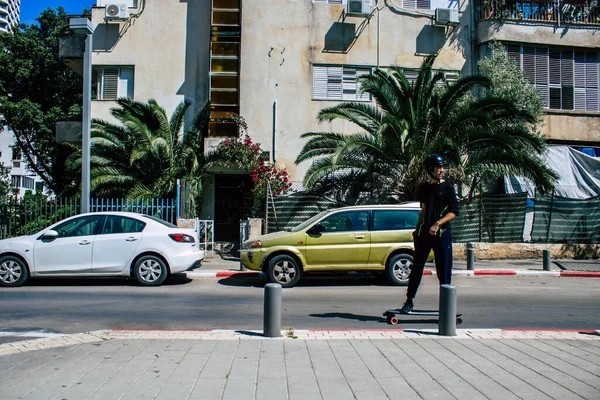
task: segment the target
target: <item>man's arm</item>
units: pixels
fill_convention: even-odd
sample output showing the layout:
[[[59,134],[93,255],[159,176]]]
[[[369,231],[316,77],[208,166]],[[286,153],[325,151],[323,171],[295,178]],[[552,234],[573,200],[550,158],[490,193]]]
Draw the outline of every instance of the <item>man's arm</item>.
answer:
[[[412,234],[413,238],[417,235],[417,231],[420,227],[424,220],[425,210],[425,205],[424,203],[420,203],[420,208],[421,208],[418,219],[416,227]]]
[[[430,235],[435,235],[439,232],[440,226],[445,224],[449,222],[456,217],[456,214],[452,212],[448,212],[446,215],[439,220],[435,222],[429,230]]]

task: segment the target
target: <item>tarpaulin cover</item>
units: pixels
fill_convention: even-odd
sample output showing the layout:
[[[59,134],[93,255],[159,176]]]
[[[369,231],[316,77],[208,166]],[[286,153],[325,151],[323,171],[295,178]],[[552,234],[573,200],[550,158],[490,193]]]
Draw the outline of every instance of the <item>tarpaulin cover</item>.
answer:
[[[547,166],[558,173],[559,177],[555,185],[554,194],[561,197],[583,199],[598,196],[600,195],[600,157],[592,157],[568,146],[549,146],[549,147],[543,158]],[[535,197],[535,192],[534,185],[527,179],[513,176],[505,177],[505,189],[506,193],[513,193],[528,192],[530,197]]]

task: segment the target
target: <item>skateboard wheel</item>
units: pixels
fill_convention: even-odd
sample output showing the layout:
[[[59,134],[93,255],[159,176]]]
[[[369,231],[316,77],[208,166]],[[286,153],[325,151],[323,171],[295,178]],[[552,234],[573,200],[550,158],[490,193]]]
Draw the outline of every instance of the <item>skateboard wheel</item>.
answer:
[[[460,325],[461,323],[462,325],[463,320],[462,322],[462,318],[457,318],[456,321],[456,323]]]
[[[394,325],[398,324],[399,320],[397,319],[399,318],[393,317],[390,318],[390,322],[393,326]]]

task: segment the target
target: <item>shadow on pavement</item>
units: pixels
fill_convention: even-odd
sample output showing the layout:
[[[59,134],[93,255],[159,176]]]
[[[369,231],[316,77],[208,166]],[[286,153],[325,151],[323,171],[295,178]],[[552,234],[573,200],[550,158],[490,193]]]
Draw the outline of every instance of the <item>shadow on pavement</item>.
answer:
[[[390,286],[391,284],[384,278],[378,277],[373,274],[363,273],[353,273],[338,275],[327,273],[312,273],[301,276],[302,277],[295,287],[299,287],[348,286]],[[242,274],[235,274],[229,277],[221,279],[217,282],[221,284],[229,286],[243,286],[262,287],[269,281],[265,278],[260,276],[250,276]],[[294,288],[284,289],[289,290]]]
[[[29,286],[36,287],[61,286],[130,286],[149,287],[138,284],[136,280],[119,277],[63,277],[59,278],[34,278],[25,283],[25,287]],[[185,273],[172,275],[163,282],[161,286],[173,286],[187,284],[193,282],[193,280],[187,277]]]
[[[310,317],[321,318],[338,318],[355,320],[363,322],[381,322],[386,323],[386,319],[382,317],[359,315],[354,314],[350,313],[341,313],[331,312],[333,313],[313,314],[309,314]]]

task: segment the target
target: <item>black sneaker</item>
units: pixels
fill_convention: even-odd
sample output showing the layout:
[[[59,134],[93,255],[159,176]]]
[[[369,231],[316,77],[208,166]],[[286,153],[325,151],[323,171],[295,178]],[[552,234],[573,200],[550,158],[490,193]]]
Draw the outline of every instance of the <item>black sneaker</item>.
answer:
[[[401,309],[401,312],[407,314],[413,311],[414,306],[412,300],[407,300]]]

